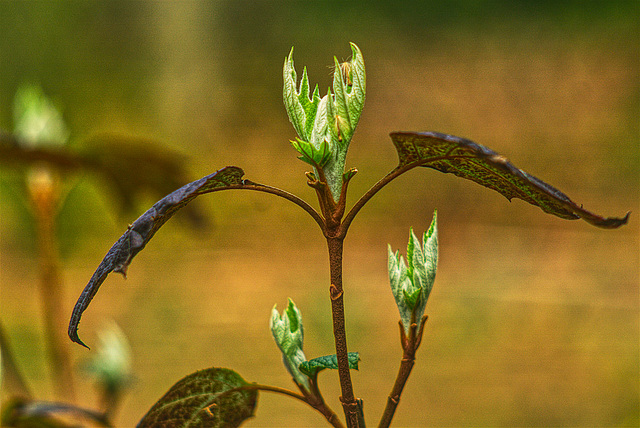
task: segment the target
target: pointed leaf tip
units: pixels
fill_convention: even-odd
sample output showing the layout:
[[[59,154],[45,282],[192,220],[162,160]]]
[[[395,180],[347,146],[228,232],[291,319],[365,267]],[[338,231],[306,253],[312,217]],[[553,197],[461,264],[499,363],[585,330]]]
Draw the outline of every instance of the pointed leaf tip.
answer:
[[[518,198],[539,207],[544,211],[564,219],[582,219],[595,226],[610,229],[617,228],[627,223],[629,214],[621,218],[610,217],[606,218],[584,209],[559,190],[514,166],[503,156],[486,147],[469,140],[451,135],[434,132],[394,132],[390,134],[398,153],[400,167],[410,168],[418,166],[429,167],[445,173],[451,173],[459,177],[474,181],[483,186],[497,191],[508,199]]]
[[[242,187],[244,173],[242,169],[234,166],[228,166],[200,179],[190,183],[174,191],[157,202],[130,225],[123,235],[112,246],[94,273],[75,304],[69,324],[68,335],[72,341],[88,348],[78,337],[78,325],[82,315],[89,305],[101,285],[109,274],[114,271],[125,275],[128,267],[132,260],[146,245],[161,226],[165,223],[178,211],[199,195],[225,189]]]

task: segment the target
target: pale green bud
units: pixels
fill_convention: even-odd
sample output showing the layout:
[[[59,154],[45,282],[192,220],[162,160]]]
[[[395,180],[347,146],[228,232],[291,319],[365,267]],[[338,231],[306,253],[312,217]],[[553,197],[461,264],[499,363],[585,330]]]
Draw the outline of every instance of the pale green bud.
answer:
[[[341,64],[334,58],[335,65],[333,83],[333,93],[330,88],[322,99],[320,99],[317,84],[312,95],[309,95],[309,84],[307,72],[305,67],[299,87],[297,87],[297,79],[293,59],[293,49],[285,60],[283,71],[284,84],[283,95],[285,107],[290,120],[299,136],[299,140],[291,144],[303,155],[299,158],[317,168],[323,169],[334,200],[338,201],[342,188],[347,150],[360,117],[364,105],[366,86],[366,76],[363,57],[360,49],[351,42],[352,57],[350,61]],[[316,157],[310,155],[312,150],[300,142],[300,140],[312,147],[314,152],[322,154]],[[325,148],[330,152],[324,156]]]
[[[297,383],[309,390],[309,379],[299,369],[300,364],[306,360],[303,350],[303,328],[301,314],[293,301],[289,298],[289,304],[281,316],[275,306],[273,307],[270,322],[270,326],[272,334],[278,347],[282,353],[284,365]]]
[[[60,112],[56,107],[45,95],[40,87],[32,85],[24,85],[18,89],[14,99],[14,132],[20,141],[30,146],[34,146],[46,144],[51,145],[62,145],[66,143],[68,139],[69,133]]]
[[[393,253],[389,245],[388,250],[388,269],[391,288],[398,307],[405,332],[408,334],[411,323],[415,321],[419,328],[427,300],[432,289],[436,274],[438,254],[437,221],[437,212],[434,212],[433,220],[428,230],[423,234],[422,245],[411,228],[407,251],[407,263],[397,251]]]
[[[131,355],[131,350],[126,336],[115,322],[111,322],[99,331],[98,336],[99,343],[96,349],[96,353],[91,359],[86,368],[98,381],[107,394],[117,394],[129,385],[133,379]]]

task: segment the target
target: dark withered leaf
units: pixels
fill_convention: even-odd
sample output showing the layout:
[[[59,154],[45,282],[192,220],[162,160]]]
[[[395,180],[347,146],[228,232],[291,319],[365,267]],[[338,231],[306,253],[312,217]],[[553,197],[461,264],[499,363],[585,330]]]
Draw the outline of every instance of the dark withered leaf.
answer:
[[[81,408],[72,404],[34,400],[17,397],[6,400],[3,404],[2,413],[0,419],[0,425],[4,427],[26,427],[49,428],[90,427],[110,427],[111,425],[105,414],[92,410]]]
[[[518,198],[537,206],[547,213],[566,219],[582,219],[593,225],[604,228],[616,228],[628,223],[629,212],[622,218],[606,218],[585,210],[567,197],[564,193],[533,176],[517,168],[504,157],[488,148],[469,140],[451,135],[432,132],[394,132],[390,134],[399,156],[399,167],[424,166],[446,173],[451,173],[459,177],[468,179],[500,193],[508,199]]]
[[[28,146],[21,144],[15,136],[9,133],[0,130],[0,164],[5,167],[18,168],[37,163],[45,163],[57,169],[64,171],[73,171],[85,167],[86,162],[82,157],[63,146],[45,145],[34,147]]]
[[[167,194],[189,180],[186,170],[186,157],[152,140],[108,134],[100,134],[83,141],[78,147],[63,146],[48,144],[30,146],[22,143],[14,135],[0,130],[0,166],[12,168],[23,168],[38,164],[44,164],[51,168],[64,173],[87,172],[105,184],[120,209],[120,214],[129,214],[135,211],[137,201],[146,196],[157,198]],[[204,216],[192,206],[187,213],[192,226],[201,226],[206,224]]]
[[[160,227],[177,211],[182,208],[199,195],[225,189],[242,186],[244,173],[242,169],[233,166],[229,166],[186,185],[171,193],[160,200],[131,224],[127,230],[110,249],[92,276],[79,298],[74,308],[69,325],[68,333],[71,340],[82,345],[87,346],[79,339],[77,331],[80,318],[97,292],[100,286],[111,272],[119,272],[126,276],[126,271],[133,257],[142,250]]]
[[[123,213],[130,213],[135,210],[136,204],[143,196],[162,197],[190,180],[186,171],[186,165],[187,157],[152,140],[111,134],[100,134],[83,141],[78,153],[92,169],[100,174],[119,202]]]
[[[139,423],[137,427],[237,427],[244,421],[253,416],[257,402],[258,390],[233,390],[249,384],[242,377],[232,370],[223,368],[211,368],[196,372],[184,378],[171,387],[167,393],[152,407]]]

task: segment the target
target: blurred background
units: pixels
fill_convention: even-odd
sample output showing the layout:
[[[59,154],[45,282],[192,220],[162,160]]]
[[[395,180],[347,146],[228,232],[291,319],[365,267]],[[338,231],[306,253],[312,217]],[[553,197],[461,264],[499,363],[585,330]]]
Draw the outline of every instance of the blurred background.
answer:
[[[299,76],[304,65],[324,96],[331,81],[333,58],[348,60],[350,40],[360,45],[367,68],[367,100],[346,164],[361,171],[350,183],[350,203],[398,163],[388,132],[432,130],[469,138],[507,156],[515,165],[557,187],[586,208],[608,217],[633,212],[628,225],[616,231],[600,230],[581,221],[564,221],[516,199],[512,202],[473,183],[427,169],[409,171],[373,199],[354,221],[345,244],[344,279],[349,350],[361,352],[360,372],[353,372],[355,393],[364,400],[369,425],[378,422],[402,357],[398,336],[398,315],[387,279],[387,243],[404,253],[410,226],[421,234],[438,208],[440,261],[437,279],[426,310],[430,317],[417,361],[394,420],[396,426],[637,426],[639,422],[640,318],[639,280],[640,7],[638,1],[456,1],[439,2],[164,1],[0,2],[0,130],[13,130],[13,95],[25,83],[38,84],[60,109],[69,131],[69,150],[80,150],[93,136],[106,134],[155,141],[185,163],[190,181],[227,165],[242,166],[248,179],[286,189],[316,205],[314,193],[306,184],[307,165],[298,160],[288,141],[296,136],[282,105],[282,64],[292,45]],[[234,368],[248,381],[293,388],[267,324],[272,306],[283,309],[291,296],[303,314],[307,358],[334,353],[329,299],[327,251],[318,227],[299,207],[269,195],[250,192],[219,192],[194,202],[211,221],[206,231],[190,229],[179,212],[132,263],[127,280],[110,275],[82,320],[79,334],[93,349],[102,326],[114,319],[129,339],[135,380],[116,417],[116,426],[132,426],[171,385],[193,371],[213,366]],[[48,367],[38,281],[37,230],[24,190],[23,171],[0,165],[0,317],[25,378],[39,399],[56,399]],[[86,172],[67,175],[63,200],[55,224],[64,298],[60,304],[65,320],[94,269],[127,225],[159,198],[153,195],[138,197],[131,213],[121,216],[108,183]],[[246,426],[325,426],[324,418],[298,401],[261,393],[256,415]],[[337,373],[322,372],[319,379],[327,401],[341,416]],[[78,403],[95,408],[100,397],[81,370],[76,374]],[[93,351],[67,343],[74,366],[81,367]]]

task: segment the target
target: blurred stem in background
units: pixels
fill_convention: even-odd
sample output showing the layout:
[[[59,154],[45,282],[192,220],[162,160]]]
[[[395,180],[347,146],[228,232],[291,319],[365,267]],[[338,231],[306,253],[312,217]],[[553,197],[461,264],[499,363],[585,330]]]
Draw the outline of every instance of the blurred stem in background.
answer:
[[[42,305],[44,328],[50,360],[51,373],[55,391],[59,397],[71,402],[75,401],[72,367],[68,346],[64,337],[65,328],[63,287],[56,244],[56,220],[61,202],[61,180],[48,165],[35,163],[28,168],[26,177],[28,197],[30,201],[36,227],[38,259],[39,263],[39,283]],[[55,146],[60,147],[66,145],[69,134],[60,112],[37,85],[24,85],[17,91],[14,103],[14,118],[15,134],[20,143],[30,147]]]
[[[113,207],[123,213],[135,210],[137,199],[144,195],[165,195],[189,181],[184,165],[185,158],[174,151],[163,148],[153,141],[112,135],[101,135],[82,142],[81,149],[73,149],[68,145],[69,133],[60,112],[37,85],[24,85],[17,91],[14,102],[14,133],[0,131],[0,166],[18,170],[20,174],[19,184],[35,227],[37,246],[39,291],[42,302],[42,320],[55,401],[41,401],[39,390],[32,395],[21,375],[9,346],[9,337],[0,329],[0,349],[2,353],[2,370],[11,399],[4,404],[0,420],[1,426],[48,426],[61,418],[71,418],[77,426],[108,426],[115,414],[126,391],[132,385],[131,354],[126,336],[116,325],[99,331],[100,345],[84,366],[85,374],[94,378],[100,395],[100,412],[77,406],[72,358],[67,334],[67,310],[62,277],[62,263],[59,251],[60,242],[81,231],[74,228],[61,237],[57,227],[66,198],[73,184],[71,174],[78,172],[87,173],[104,181],[112,190]],[[187,218],[193,227],[203,230],[207,224],[196,205],[190,205]],[[74,220],[85,214],[74,214]],[[32,296],[24,295],[25,303]]]
[[[56,243],[56,220],[58,209],[60,205],[60,181],[53,171],[45,166],[37,166],[30,169],[27,179],[27,187],[36,225],[39,275],[39,286],[42,304],[44,328],[50,362],[52,378],[57,396],[71,402],[75,402],[75,391],[72,364],[65,334],[66,326],[63,286]]]

